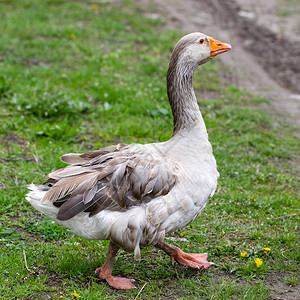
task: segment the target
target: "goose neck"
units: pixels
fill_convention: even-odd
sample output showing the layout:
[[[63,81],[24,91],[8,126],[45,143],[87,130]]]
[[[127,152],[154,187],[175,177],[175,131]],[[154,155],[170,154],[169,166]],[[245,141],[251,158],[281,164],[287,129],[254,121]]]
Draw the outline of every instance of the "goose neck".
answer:
[[[205,123],[204,123],[198,106],[196,97],[193,88],[193,77],[195,68],[189,67],[183,64],[182,65],[178,64],[174,66],[170,63],[167,75],[167,91],[170,104],[173,116],[174,129],[173,136],[178,132],[184,129],[189,129],[198,125],[203,128],[206,133]]]

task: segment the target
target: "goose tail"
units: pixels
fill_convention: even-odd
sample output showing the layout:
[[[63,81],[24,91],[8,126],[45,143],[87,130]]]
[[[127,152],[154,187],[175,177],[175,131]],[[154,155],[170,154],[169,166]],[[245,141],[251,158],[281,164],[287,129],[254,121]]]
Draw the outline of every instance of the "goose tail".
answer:
[[[52,219],[56,219],[56,215],[58,211],[58,208],[53,205],[52,202],[48,201],[42,202],[43,198],[49,189],[49,186],[29,184],[28,187],[29,191],[25,197],[26,200],[36,209],[42,213],[46,215]]]

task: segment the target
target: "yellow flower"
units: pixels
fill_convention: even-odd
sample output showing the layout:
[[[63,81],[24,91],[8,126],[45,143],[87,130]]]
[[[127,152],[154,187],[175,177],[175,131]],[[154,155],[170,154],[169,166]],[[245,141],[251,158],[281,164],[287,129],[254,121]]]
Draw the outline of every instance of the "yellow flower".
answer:
[[[70,294],[75,298],[79,297],[79,294],[74,290],[73,293]]]
[[[255,258],[254,260],[257,267],[260,267],[263,263],[262,259],[258,258]]]
[[[250,198],[251,201],[255,202],[256,200],[252,195]]]
[[[242,252],[239,254],[243,257],[246,257],[247,253],[246,251]]]
[[[215,246],[216,249],[219,250],[220,250],[220,247],[219,246]]]
[[[72,40],[73,39],[75,38],[75,34],[74,33],[70,33],[69,36]]]
[[[266,247],[264,248],[263,248],[266,252],[271,251],[271,248]]]
[[[100,6],[96,4],[92,4],[92,9],[97,10],[99,7]]]

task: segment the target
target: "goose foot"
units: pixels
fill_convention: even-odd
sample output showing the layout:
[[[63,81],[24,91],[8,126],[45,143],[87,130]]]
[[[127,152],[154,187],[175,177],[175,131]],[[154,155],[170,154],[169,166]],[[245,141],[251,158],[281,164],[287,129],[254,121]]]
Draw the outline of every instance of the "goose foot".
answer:
[[[112,272],[113,268],[114,260],[119,249],[119,247],[112,242],[110,242],[107,257],[105,262],[101,267],[96,269],[95,272],[99,278],[104,280],[112,287],[118,289],[130,289],[135,288],[134,284],[132,282],[135,280],[120,277],[116,277],[112,276]]]
[[[215,263],[209,262],[207,261],[207,257],[208,257],[207,253],[197,254],[186,253],[184,252],[179,248],[168,244],[163,242],[161,242],[154,246],[166,252],[171,258],[172,264],[174,264],[176,260],[179,264],[186,266],[197,269],[203,268],[207,268]]]
[[[125,289],[123,290],[135,288],[135,287],[134,283],[133,285],[134,279],[129,279],[121,277],[115,277],[108,273],[106,268],[103,268],[103,266],[101,267],[96,269],[95,272],[99,278],[104,280],[112,287],[116,289]]]

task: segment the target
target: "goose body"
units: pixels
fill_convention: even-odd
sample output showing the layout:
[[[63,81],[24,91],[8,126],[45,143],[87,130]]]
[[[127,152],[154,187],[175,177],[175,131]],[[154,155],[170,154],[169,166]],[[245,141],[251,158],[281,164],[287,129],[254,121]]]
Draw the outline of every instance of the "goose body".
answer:
[[[113,152],[117,158],[126,157],[125,165],[131,163],[133,158],[138,161],[138,175],[145,180],[144,186],[146,187],[150,177],[150,170],[145,169],[146,165],[155,163],[153,166],[159,166],[158,173],[163,169],[164,174],[157,174],[157,179],[165,184],[159,188],[167,188],[161,195],[148,200],[146,194],[142,203],[130,203],[124,208],[104,209],[90,217],[93,212],[81,212],[72,217],[59,215],[59,207],[54,206],[51,200],[42,201],[50,188],[31,185],[32,192],[28,195],[28,199],[34,207],[77,235],[88,239],[111,240],[125,250],[132,252],[136,249],[137,260],[139,256],[139,246],[146,246],[161,241],[167,232],[173,231],[186,225],[195,219],[204,207],[216,188],[218,175],[216,165],[211,146],[206,137],[201,140],[196,136],[194,143],[189,136],[182,133],[183,137],[177,135],[167,142],[144,145],[136,144],[119,146],[120,150]],[[95,167],[99,169],[99,165],[87,165],[79,159],[76,164],[76,155],[73,156],[74,164],[49,176],[71,179],[74,175],[85,179],[86,174],[93,174]],[[191,142],[199,147],[192,147],[187,156],[186,150]],[[96,176],[101,176],[102,167],[99,172],[96,168]],[[116,165],[116,169],[124,167],[121,165]],[[134,227],[134,230],[128,231],[128,227]],[[195,133],[200,132],[196,126]],[[110,205],[118,205],[109,201]],[[162,179],[159,175],[168,177]],[[82,171],[83,173],[71,175]],[[101,154],[95,158],[101,158]],[[150,233],[145,235],[144,231]],[[193,134],[194,130],[188,134]]]
[[[216,189],[219,175],[205,125],[198,107],[192,84],[193,73],[197,66],[209,60],[215,55],[230,50],[230,45],[215,40],[201,33],[192,33],[182,38],[175,47],[171,59],[167,77],[167,85],[168,95],[174,118],[174,131],[171,139],[163,143],[119,145],[113,146],[83,154],[66,154],[60,159],[70,165],[62,169],[50,173],[48,181],[42,185],[29,185],[30,190],[26,198],[35,208],[79,236],[89,239],[110,240],[109,252],[105,264],[95,271],[114,288],[126,289],[134,287],[130,279],[111,276],[114,258],[119,248],[132,252],[137,260],[141,257],[140,249],[151,244],[170,255],[171,259],[187,266],[199,268],[212,264],[206,261],[207,254],[188,254],[163,242],[165,234],[185,226],[197,218]]]

